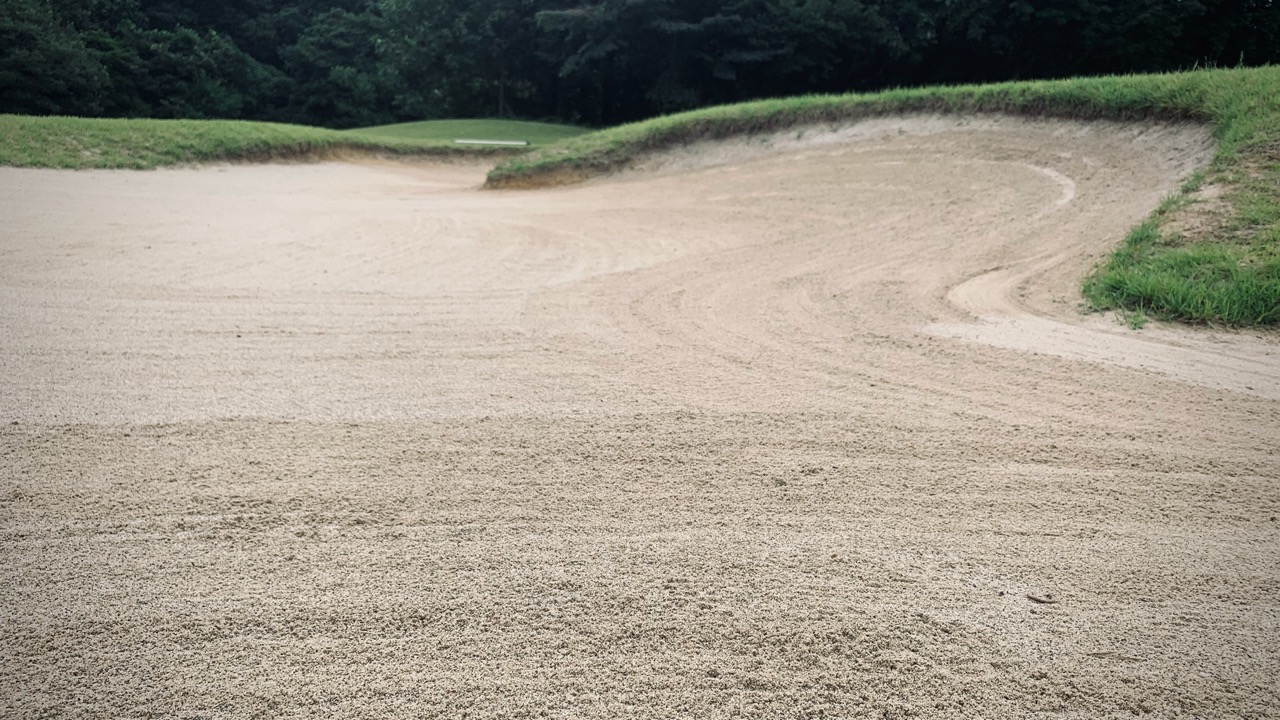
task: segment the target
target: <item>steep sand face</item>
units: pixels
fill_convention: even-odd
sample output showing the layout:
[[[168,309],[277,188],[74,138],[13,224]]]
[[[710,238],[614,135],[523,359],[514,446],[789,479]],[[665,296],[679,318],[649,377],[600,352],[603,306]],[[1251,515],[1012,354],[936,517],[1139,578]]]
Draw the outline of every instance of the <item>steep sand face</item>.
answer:
[[[1280,338],[1269,332],[1226,333],[1158,326],[1134,333],[1111,317],[1079,313],[1079,278],[1212,151],[1203,128],[912,116],[688,148],[588,185],[533,192],[480,192],[484,166],[372,163],[211,167],[139,173],[0,170],[0,705],[5,716],[366,717],[853,717],[1280,713]]]

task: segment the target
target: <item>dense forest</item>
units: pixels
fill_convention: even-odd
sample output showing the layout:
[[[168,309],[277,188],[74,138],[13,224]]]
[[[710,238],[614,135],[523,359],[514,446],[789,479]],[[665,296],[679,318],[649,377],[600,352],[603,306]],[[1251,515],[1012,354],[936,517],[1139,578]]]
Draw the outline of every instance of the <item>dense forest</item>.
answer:
[[[761,97],[916,85],[1280,63],[1280,0],[218,0],[3,0],[0,10],[0,112],[120,117],[243,118],[346,127],[439,117],[512,116],[602,125],[710,104]]]

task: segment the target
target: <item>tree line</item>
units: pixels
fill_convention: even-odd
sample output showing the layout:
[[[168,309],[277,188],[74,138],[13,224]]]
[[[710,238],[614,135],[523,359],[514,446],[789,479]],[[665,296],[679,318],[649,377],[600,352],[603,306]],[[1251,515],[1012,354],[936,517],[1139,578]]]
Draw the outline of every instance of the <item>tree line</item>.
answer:
[[[114,117],[239,118],[346,127],[441,117],[512,116],[604,125],[722,102],[806,93],[872,90],[886,87],[1188,69],[1195,66],[1259,65],[1280,62],[1280,0],[218,0],[4,0],[0,9],[0,112]]]

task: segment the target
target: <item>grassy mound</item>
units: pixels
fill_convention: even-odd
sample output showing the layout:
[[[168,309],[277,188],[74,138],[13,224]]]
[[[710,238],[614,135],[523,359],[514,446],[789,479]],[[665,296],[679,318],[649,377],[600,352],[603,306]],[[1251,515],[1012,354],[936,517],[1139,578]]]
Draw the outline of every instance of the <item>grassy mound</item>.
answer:
[[[722,106],[626,125],[582,136],[504,161],[489,174],[488,187],[526,187],[574,182],[627,167],[643,155],[692,142],[768,132],[816,123],[841,123],[869,117],[909,113],[996,113],[1089,120],[1196,120],[1212,124],[1220,148],[1214,162],[1134,232],[1110,260],[1085,281],[1085,296],[1095,310],[1121,309],[1136,326],[1147,316],[1233,326],[1280,324],[1280,67],[1259,68],[887,91],[875,94],[801,97]]]
[[[262,122],[130,119],[96,119],[0,115],[0,165],[77,169],[92,168],[149,169],[164,165],[225,160],[262,160],[319,157],[346,152],[406,156],[410,155],[511,154],[512,148],[456,145],[459,130],[481,133],[481,139],[513,138],[528,140],[535,146],[572,136],[584,131],[566,126],[508,121],[434,121],[347,131]]]

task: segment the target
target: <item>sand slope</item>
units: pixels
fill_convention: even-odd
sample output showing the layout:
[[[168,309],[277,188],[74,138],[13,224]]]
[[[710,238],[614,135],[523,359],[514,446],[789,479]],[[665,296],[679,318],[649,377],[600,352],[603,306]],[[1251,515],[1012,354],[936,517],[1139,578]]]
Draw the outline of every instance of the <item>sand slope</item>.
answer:
[[[0,712],[4,717],[721,717],[1280,716],[1280,337],[1153,326],[1140,332],[1077,310],[1079,278],[1213,150],[1203,128],[917,116],[687,148],[610,179],[539,192],[482,192],[483,166],[324,163],[127,172],[0,170]]]

